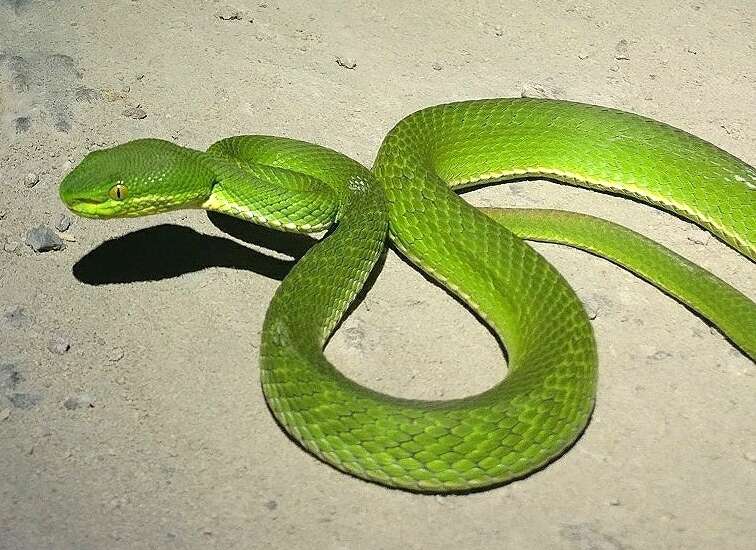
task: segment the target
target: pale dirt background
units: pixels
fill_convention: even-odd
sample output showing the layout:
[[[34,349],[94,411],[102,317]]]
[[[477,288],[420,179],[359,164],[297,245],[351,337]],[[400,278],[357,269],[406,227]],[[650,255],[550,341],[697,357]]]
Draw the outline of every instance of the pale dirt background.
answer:
[[[538,2],[258,2],[82,1],[0,0],[0,462],[0,549],[201,548],[447,549],[472,548],[636,549],[641,548],[756,548],[756,368],[699,317],[609,263],[554,246],[538,247],[571,281],[593,314],[602,365],[598,402],[591,425],[572,451],[538,474],[493,491],[444,498],[396,492],[346,476],[312,458],[284,436],[265,407],[258,382],[257,349],[264,311],[279,280],[306,242],[232,225],[223,232],[200,211],[110,223],[74,219],[63,251],[36,253],[23,242],[34,225],[54,227],[65,210],[56,197],[59,179],[90,150],[142,136],[162,137],[202,149],[221,137],[243,133],[273,133],[327,144],[370,165],[382,137],[399,118],[421,107],[452,100],[528,94],[592,102],[640,112],[693,132],[754,163],[756,95],[755,6],[752,1]],[[427,399],[462,396],[488,387],[502,376],[502,356],[492,337],[468,311],[390,252],[377,282],[328,347],[328,355],[350,375],[376,389]],[[476,204],[545,205],[599,214],[643,230],[755,296],[754,265],[688,223],[630,202],[545,183],[521,183],[471,193]],[[122,113],[139,105],[147,118],[134,119]],[[40,176],[33,188],[24,183],[29,171]],[[265,247],[284,251],[275,261]]]

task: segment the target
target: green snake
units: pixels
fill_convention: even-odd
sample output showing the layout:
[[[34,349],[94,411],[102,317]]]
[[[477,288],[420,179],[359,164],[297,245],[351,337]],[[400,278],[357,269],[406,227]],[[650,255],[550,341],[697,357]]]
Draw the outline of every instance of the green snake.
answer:
[[[597,354],[592,329],[581,302],[559,273],[522,239],[563,243],[603,256],[639,275],[711,321],[745,354],[756,359],[756,305],[742,293],[668,249],[624,227],[586,215],[534,209],[475,209],[454,192],[467,186],[525,178],[542,178],[632,197],[680,215],[705,228],[751,260],[756,260],[756,169],[706,141],[655,120],[614,109],[563,101],[522,98],[467,101],[430,107],[405,117],[386,136],[371,170],[333,150],[296,140],[266,136],[239,136],[221,140],[203,152],[156,139],[141,139],[89,154],[60,184],[60,197],[75,214],[96,218],[131,217],[190,207],[216,211],[284,231],[313,232],[329,229],[328,234],[299,260],[277,289],[265,317],[260,352],[262,391],[276,419],[288,434],[312,454],[344,472],[387,486],[422,492],[461,492],[503,484],[536,471],[563,453],[582,433],[593,411],[597,381]],[[345,377],[325,359],[323,349],[384,250],[387,234],[404,256],[472,308],[502,338],[509,360],[505,380],[479,395],[445,401],[399,399],[365,388]]]

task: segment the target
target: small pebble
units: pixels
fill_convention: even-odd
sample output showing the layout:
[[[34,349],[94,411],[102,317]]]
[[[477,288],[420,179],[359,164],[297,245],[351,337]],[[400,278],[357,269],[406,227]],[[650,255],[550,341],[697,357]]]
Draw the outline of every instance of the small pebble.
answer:
[[[71,217],[65,214],[61,214],[59,219],[55,226],[56,230],[60,232],[65,232],[70,228],[72,221]]]
[[[358,318],[355,325],[344,330],[344,334],[346,342],[349,348],[359,351],[364,351],[365,347],[365,332],[364,325]]]
[[[94,400],[88,393],[82,393],[75,396],[69,397],[63,404],[64,407],[69,410],[73,410],[83,408],[94,408]]]
[[[7,420],[10,416],[12,411],[8,408],[1,410],[0,413],[0,421],[2,421]]]
[[[705,231],[698,229],[694,229],[690,231],[690,234],[686,235],[686,239],[691,242],[698,245],[702,245],[706,246],[711,238],[711,234]]]
[[[47,348],[50,352],[56,354],[61,355],[67,352],[70,348],[70,342],[64,338],[59,336],[57,336],[48,342]]]
[[[112,362],[116,362],[121,360],[124,357],[125,353],[123,349],[119,347],[113,347],[108,354],[108,360]]]
[[[4,219],[5,218],[7,214],[7,210],[0,210],[0,220]]]
[[[100,94],[95,90],[90,88],[84,87],[79,87],[75,93],[75,97],[76,101],[80,102],[89,103],[93,103],[100,99]]]
[[[240,21],[243,19],[243,15],[242,11],[238,9],[228,5],[220,7],[215,13],[215,16],[219,19],[223,21]]]
[[[581,300],[589,320],[594,320],[612,311],[611,302],[602,294],[591,293],[581,297]]]
[[[277,509],[278,505],[277,501],[273,500],[269,500],[265,503],[265,507],[269,510],[272,511]]]
[[[64,243],[54,231],[48,227],[41,225],[29,230],[26,237],[26,244],[30,246],[34,251],[39,253],[54,250],[60,250],[65,247]]]
[[[630,59],[628,51],[628,42],[624,39],[620,39],[615,47],[615,54],[614,58],[617,60],[625,60],[625,61]]]
[[[755,463],[756,463],[756,453],[753,453],[748,452],[744,453],[744,458],[749,461]]]
[[[443,66],[439,63],[433,63],[432,65],[432,69],[437,71],[441,71],[443,68]]]
[[[335,59],[337,64],[342,67],[352,70],[357,67],[357,62],[353,59],[349,57],[345,57],[337,56]]]
[[[139,106],[134,107],[123,110],[121,115],[137,120],[146,119],[147,115],[146,111]]]
[[[36,173],[30,172],[28,173],[27,173],[24,179],[24,183],[27,188],[31,188],[35,186],[39,181],[39,177]]]
[[[657,360],[661,360],[666,359],[672,357],[672,354],[666,351],[662,350],[660,350],[649,356],[650,359]]]
[[[521,97],[526,98],[554,98],[557,94],[552,90],[547,89],[544,85],[533,83],[531,84],[525,84],[521,91]]]
[[[124,505],[128,503],[128,499],[126,497],[120,496],[122,497],[115,497],[110,500],[109,505],[111,509],[119,509],[123,507]]]
[[[615,498],[610,500],[609,499],[608,504],[611,506],[620,506],[621,502],[619,499]]]
[[[585,301],[583,305],[584,305],[589,320],[595,320],[598,316],[599,310],[600,312],[600,307],[597,303],[589,301]]]
[[[102,96],[106,101],[113,102],[121,100],[126,99],[126,96],[120,92],[109,88],[107,88],[102,90]]]
[[[14,253],[18,251],[20,246],[20,242],[11,240],[10,240],[5,243],[4,243],[3,247],[4,251],[10,253]]]

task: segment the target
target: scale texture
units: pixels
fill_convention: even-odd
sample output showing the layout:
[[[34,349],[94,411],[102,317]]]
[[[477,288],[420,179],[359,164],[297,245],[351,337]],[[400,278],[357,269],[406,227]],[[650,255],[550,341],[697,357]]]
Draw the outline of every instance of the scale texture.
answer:
[[[582,433],[594,407],[598,362],[592,330],[580,301],[558,272],[521,238],[563,243],[606,257],[641,276],[715,323],[732,342],[753,359],[756,355],[756,304],[723,281],[637,233],[589,216],[539,210],[474,209],[453,192],[465,186],[528,177],[541,177],[632,197],[676,213],[704,227],[752,260],[756,258],[756,171],[746,163],[696,137],[656,121],[616,110],[570,102],[530,99],[492,99],[430,107],[406,117],[385,137],[372,171],[334,151],[303,142],[266,136],[239,136],[220,141],[203,153],[158,140],[140,140],[88,155],[63,181],[59,193],[71,210],[81,215],[101,218],[144,215],[177,208],[206,208],[286,231],[312,232],[331,227],[328,235],[299,261],[277,290],[266,315],[261,344],[262,388],[273,414],[284,429],[307,450],[344,472],[393,487],[426,492],[466,491],[497,485],[528,475],[562,454]],[[364,388],[343,376],[324,357],[323,348],[364,284],[384,248],[387,233],[406,257],[474,309],[506,345],[509,371],[504,381],[487,391],[464,399],[431,402],[395,398]]]

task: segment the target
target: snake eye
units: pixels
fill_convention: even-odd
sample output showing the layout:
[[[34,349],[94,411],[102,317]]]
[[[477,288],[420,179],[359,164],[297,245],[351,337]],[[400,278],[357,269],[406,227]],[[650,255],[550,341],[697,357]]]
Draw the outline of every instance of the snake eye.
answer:
[[[117,183],[117,184],[110,188],[108,194],[111,199],[118,201],[124,200],[127,196],[128,192],[128,188],[121,183]]]

